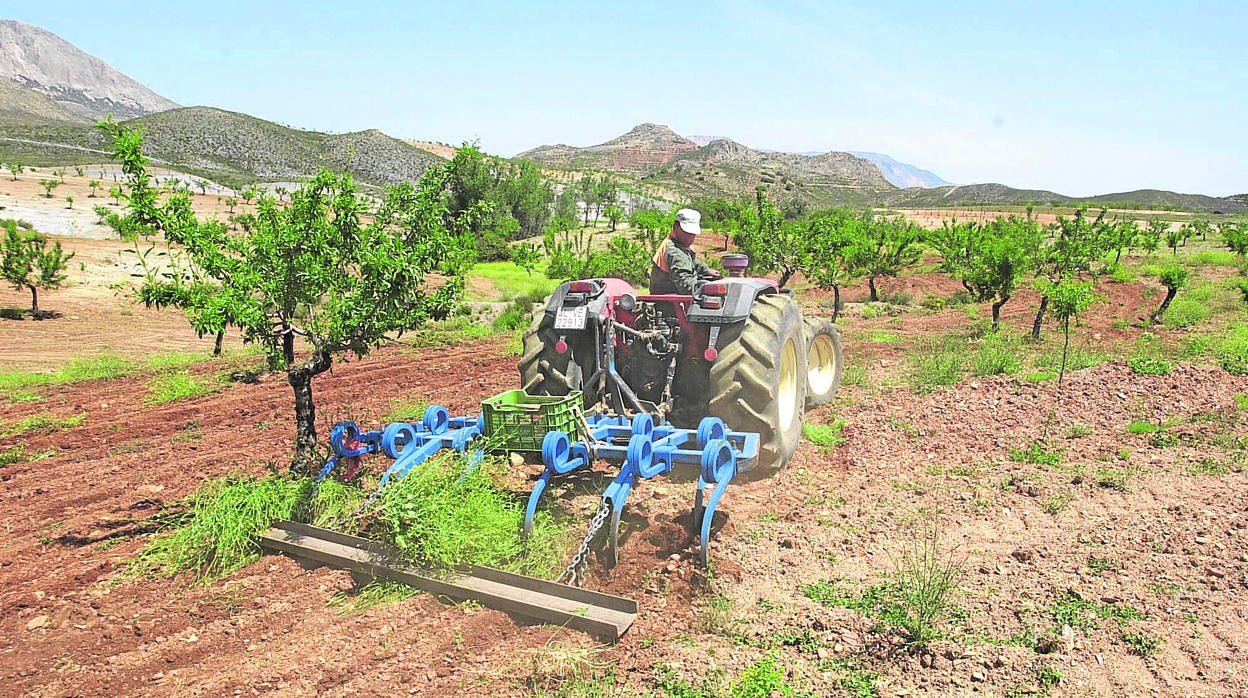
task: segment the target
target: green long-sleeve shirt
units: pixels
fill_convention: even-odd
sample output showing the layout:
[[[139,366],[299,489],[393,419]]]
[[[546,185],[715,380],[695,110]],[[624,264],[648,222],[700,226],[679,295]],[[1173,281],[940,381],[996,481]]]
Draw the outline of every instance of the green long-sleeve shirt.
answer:
[[[709,267],[703,262],[697,259],[693,250],[682,245],[670,236],[660,244],[653,257],[650,281],[650,293],[655,295],[668,294],[692,294],[695,286],[698,282],[712,277]]]

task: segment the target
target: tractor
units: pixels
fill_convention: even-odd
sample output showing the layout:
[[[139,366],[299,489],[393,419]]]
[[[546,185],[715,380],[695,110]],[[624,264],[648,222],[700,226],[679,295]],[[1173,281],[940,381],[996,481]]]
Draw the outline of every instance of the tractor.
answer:
[[[529,394],[559,396],[580,390],[586,411],[624,415],[647,414],[678,427],[695,427],[704,416],[717,417],[735,430],[760,434],[758,464],[764,472],[782,467],[792,456],[800,439],[805,410],[831,401],[840,383],[843,357],[839,332],[826,318],[803,318],[792,294],[770,279],[744,277],[745,255],[724,255],[729,277],[700,284],[691,295],[643,295],[622,278],[596,278],[563,282],[536,314],[523,342],[523,355],[518,366],[523,390]]]

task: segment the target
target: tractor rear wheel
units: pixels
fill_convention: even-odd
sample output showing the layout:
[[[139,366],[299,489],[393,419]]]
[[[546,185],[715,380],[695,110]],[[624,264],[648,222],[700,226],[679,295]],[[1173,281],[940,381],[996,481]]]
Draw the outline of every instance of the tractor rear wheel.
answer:
[[[825,318],[807,318],[804,322],[805,337],[807,350],[806,399],[806,408],[809,409],[829,403],[834,397],[841,381],[843,365],[843,354],[839,331],[835,324]]]
[[[553,318],[547,315],[542,308],[535,313],[530,327],[523,337],[523,353],[518,365],[521,381],[521,388],[530,395],[561,396],[575,390],[585,391],[583,382],[589,378],[592,371],[594,349],[590,346],[589,332],[563,333],[569,351],[561,354],[555,350],[560,334],[553,329]],[[584,398],[585,404],[590,405],[598,399],[585,392]]]
[[[709,396],[709,414],[721,418],[731,430],[760,433],[759,468],[777,469],[786,464],[796,450],[801,436],[806,394],[806,346],[801,315],[794,301],[787,296],[775,294],[760,296],[756,301],[747,320],[724,328],[721,333],[719,356],[710,366]]]

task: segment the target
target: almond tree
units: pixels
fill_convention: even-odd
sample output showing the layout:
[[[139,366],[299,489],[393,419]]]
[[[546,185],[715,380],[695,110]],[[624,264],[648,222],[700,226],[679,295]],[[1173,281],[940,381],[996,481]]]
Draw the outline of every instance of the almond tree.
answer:
[[[32,231],[19,231],[16,221],[6,219],[3,223],[5,234],[0,261],[0,276],[19,290],[25,288],[30,291],[32,298],[31,313],[36,320],[43,317],[38,304],[38,289],[52,290],[59,288],[67,277],[63,273],[74,254],[65,255],[60,241],[56,241],[51,248],[47,248],[47,237]]]
[[[406,183],[390,189],[371,223],[361,223],[367,205],[350,176],[323,172],[291,194],[289,205],[279,205],[270,194],[260,194],[256,212],[240,215],[241,234],[231,234],[219,220],[198,221],[185,191],[132,214],[152,218],[170,246],[216,288],[186,311],[194,326],[208,328],[225,318],[241,327],[245,341],[260,344],[273,366],[284,370],[294,393],[296,432],[292,471],[306,475],[319,464],[312,380],[332,366],[335,357],[364,356],[379,344],[432,318],[446,317],[463,291],[465,271],[473,262],[472,240],[467,233],[473,218],[484,213],[480,207],[453,217],[444,203],[448,169],[440,165],[424,172],[416,189]],[[103,121],[100,128],[113,139],[113,155],[121,161],[132,179],[147,175],[140,129]],[[443,276],[436,285],[427,282],[427,275],[437,272]],[[160,283],[160,279],[148,279],[143,284]]]
[[[1089,221],[1086,216],[1086,207],[1080,207],[1071,218],[1060,217],[1051,229],[1054,233],[1049,245],[1041,247],[1037,255],[1037,278],[1041,281],[1036,285],[1042,294],[1039,308],[1034,320],[1031,335],[1033,339],[1039,339],[1043,318],[1052,300],[1045,290],[1079,277],[1084,274],[1095,272],[1094,265],[1105,251],[1106,238],[1100,225],[1105,212],[1103,208],[1096,219]]]
[[[19,174],[23,173],[25,169],[24,166],[19,163],[8,163],[6,168],[11,173],[13,181],[17,181]]]
[[[885,217],[869,214],[865,218],[861,236],[856,240],[853,252],[854,267],[857,274],[867,278],[870,294],[869,300],[873,302],[880,300],[875,282],[878,277],[895,277],[903,269],[917,262],[921,254],[920,244],[924,237],[922,229],[900,217]]]
[[[1082,282],[1067,277],[1055,282],[1043,281],[1039,284],[1044,297],[1050,300],[1053,315],[1062,323],[1064,338],[1063,350],[1058,385],[1061,387],[1067,362],[1071,318],[1076,316],[1086,310],[1093,300],[1092,282]]]
[[[1189,273],[1187,269],[1174,265],[1163,268],[1159,274],[1160,281],[1167,289],[1167,293],[1159,308],[1150,316],[1150,322],[1154,324],[1161,322],[1165,312],[1179,290],[1185,286],[1188,279]]]
[[[820,288],[833,291],[833,311],[831,321],[836,322],[842,307],[841,296],[841,286],[856,280],[855,244],[861,237],[863,221],[870,213],[856,215],[846,209],[832,209],[816,213],[802,225],[810,243],[810,256],[808,265],[804,272],[810,281]]]
[[[929,243],[943,254],[942,269],[959,280],[976,302],[992,301],[992,330],[999,329],[1001,307],[1009,301],[1023,275],[1033,269],[1043,233],[1033,219],[999,218],[985,225],[969,222],[946,221],[941,228],[930,234]]]

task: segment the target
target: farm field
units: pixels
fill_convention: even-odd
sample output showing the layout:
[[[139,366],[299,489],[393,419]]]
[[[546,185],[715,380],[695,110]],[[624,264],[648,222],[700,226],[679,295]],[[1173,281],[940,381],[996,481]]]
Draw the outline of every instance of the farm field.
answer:
[[[1075,357],[1060,389],[1052,377],[1061,334],[1047,325],[1041,344],[1017,342],[1039,299],[1025,291],[1005,306],[1001,336],[982,334],[983,305],[974,304],[929,311],[901,302],[953,295],[958,284],[934,273],[916,273],[881,282],[881,295],[894,304],[861,304],[866,288],[846,289],[846,381],[836,402],[807,415],[808,424],[825,425],[782,472],[729,487],[708,573],[695,565],[688,523],[693,484],[687,476],[641,483],[625,518],[622,563],[614,570],[591,564],[589,587],[638,598],[642,615],[620,644],[604,647],[575,632],[526,623],[471,605],[446,605],[424,594],[346,614],[330,600],[353,589],[351,575],[269,556],[205,586],[121,574],[157,527],[155,517],[206,481],[235,471],[259,475],[290,457],[290,388],[279,374],[249,385],[221,377],[261,359],[238,353],[213,361],[188,358],[179,370],[214,386],[214,392],[165,404],[147,404],[162,366],[144,359],[193,335],[181,316],[130,309],[121,297],[53,292],[44,303],[64,315],[51,321],[0,320],[10,356],[31,356],[66,342],[71,316],[102,307],[98,331],[120,335],[99,345],[130,359],[136,372],[112,379],[9,389],[0,408],[0,449],[42,456],[0,466],[0,509],[7,533],[0,547],[0,645],[5,681],[17,693],[36,695],[228,695],[233,694],[730,695],[775,681],[819,695],[1231,695],[1248,690],[1243,660],[1248,646],[1248,478],[1243,467],[1248,429],[1248,380],[1187,349],[1197,337],[1224,335],[1223,294],[1205,303],[1212,316],[1187,328],[1133,328],[1158,302],[1148,283],[1106,283],[1075,334]],[[405,402],[439,402],[455,413],[474,413],[481,399],[516,386],[514,340],[506,335],[437,347],[394,346],[338,367],[315,384],[322,428],[345,416],[370,425]],[[905,652],[879,597],[917,540],[937,530],[940,557],[962,569],[929,651]],[[551,501],[574,516],[587,517],[601,483],[592,477]],[[1174,365],[1167,375],[1143,375],[1127,365],[1143,346]],[[525,493],[541,467],[527,464],[515,472],[511,486]],[[801,295],[808,313],[827,312],[828,296],[812,290]],[[1003,355],[1018,362],[1000,375],[973,375]],[[1231,277],[1224,266],[1197,269],[1215,287]],[[210,339],[180,346],[207,355]],[[64,363],[29,361],[29,369]]]

